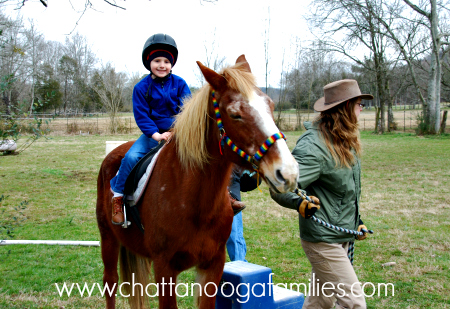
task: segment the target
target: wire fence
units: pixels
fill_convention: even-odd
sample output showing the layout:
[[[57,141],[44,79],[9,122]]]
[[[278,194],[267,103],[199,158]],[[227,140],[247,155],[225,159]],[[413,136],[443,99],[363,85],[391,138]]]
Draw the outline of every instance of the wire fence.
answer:
[[[45,114],[35,115],[40,119],[49,120],[47,124],[43,124],[44,128],[49,130],[50,134],[58,135],[71,134],[79,135],[100,134],[111,134],[111,121],[107,114],[101,113],[82,114],[72,115],[68,117],[56,117],[50,114]],[[301,112],[298,117],[295,111],[281,113],[279,125],[280,130],[285,131],[304,130],[303,122],[308,121],[312,121],[318,114],[311,112]],[[391,129],[395,131],[414,131],[417,127],[417,120],[421,110],[394,110],[394,125]],[[137,125],[132,114],[129,113],[125,114],[121,114],[115,118],[116,123],[115,132],[119,134],[139,134],[140,130]],[[365,131],[374,131],[376,126],[375,111],[365,110],[360,114],[359,121],[360,130]],[[450,133],[450,116],[446,123],[446,133]],[[274,117],[277,118],[276,111]]]
[[[418,118],[421,114],[421,110],[394,110],[393,112],[394,116],[394,120],[390,129],[394,131],[414,131],[418,126]],[[285,131],[300,130],[304,130],[303,122],[308,121],[312,121],[317,115],[317,113],[311,112],[309,113],[305,112],[298,115],[295,113],[283,113],[281,115],[281,120],[278,124],[281,130]],[[372,111],[368,110],[364,110],[359,117],[359,126],[361,131],[374,131],[377,125],[381,125],[376,123],[375,111],[372,108]],[[450,118],[447,118],[446,123],[446,133],[450,133]],[[276,112],[274,117],[277,118]],[[386,131],[387,127],[385,127]]]
[[[114,130],[111,127],[111,119],[105,114],[92,114],[84,116],[79,115],[78,117],[72,115],[71,117],[55,117],[52,115],[48,115],[52,117],[39,117],[38,119],[48,120],[48,123],[43,125],[43,129],[47,129],[51,135],[60,135],[71,134],[80,135],[103,134],[110,134],[114,132],[118,134],[128,134],[139,133],[140,131],[134,119],[133,115],[129,114],[116,116]]]

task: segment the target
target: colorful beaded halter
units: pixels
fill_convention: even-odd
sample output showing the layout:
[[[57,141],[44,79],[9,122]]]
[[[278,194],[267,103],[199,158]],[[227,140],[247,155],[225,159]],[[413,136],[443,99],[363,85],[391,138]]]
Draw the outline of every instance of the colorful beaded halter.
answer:
[[[226,134],[222,121],[219,109],[219,106],[215,97],[215,90],[212,90],[212,99],[214,106],[215,115],[217,124],[219,129],[223,134],[222,138],[227,145],[231,147],[231,149],[241,157],[252,164],[253,168],[258,171],[258,164],[261,159],[263,155],[267,152],[270,146],[274,144],[277,140],[282,138],[286,139],[285,135],[281,132],[276,133],[269,137],[265,141],[258,150],[253,157],[252,157],[246,153],[241,149],[235,145],[232,141]]]

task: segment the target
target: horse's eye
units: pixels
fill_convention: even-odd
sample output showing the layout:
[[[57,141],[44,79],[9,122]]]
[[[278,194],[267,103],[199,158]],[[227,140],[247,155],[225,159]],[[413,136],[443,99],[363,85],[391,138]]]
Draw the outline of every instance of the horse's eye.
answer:
[[[230,114],[230,118],[234,119],[235,120],[243,119],[242,118],[240,115],[236,114]]]

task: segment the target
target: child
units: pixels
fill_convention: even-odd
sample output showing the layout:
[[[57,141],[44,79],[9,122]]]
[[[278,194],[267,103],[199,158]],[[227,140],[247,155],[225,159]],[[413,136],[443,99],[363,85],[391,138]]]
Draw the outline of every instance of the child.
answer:
[[[178,53],[176,42],[171,36],[160,33],[148,38],[144,45],[142,59],[144,65],[151,73],[145,77],[133,88],[133,110],[136,123],[143,133],[130,148],[122,160],[118,173],[110,182],[113,193],[112,206],[112,223],[116,225],[122,225],[124,220],[123,209],[123,192],[127,178],[135,164],[162,140],[169,140],[172,133],[167,131],[172,127],[175,115],[179,113],[184,99],[192,94],[184,79],[176,75],[172,74],[171,70],[177,61]]]

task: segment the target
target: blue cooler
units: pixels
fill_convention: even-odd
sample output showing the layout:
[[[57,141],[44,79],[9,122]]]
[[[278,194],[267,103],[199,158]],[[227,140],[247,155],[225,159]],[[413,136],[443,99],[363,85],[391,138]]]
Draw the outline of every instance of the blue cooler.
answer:
[[[263,309],[281,308],[286,309],[301,309],[304,301],[304,295],[301,293],[273,285],[272,282],[272,270],[266,267],[241,261],[235,261],[226,263],[216,299],[216,309],[254,309],[258,308]]]

